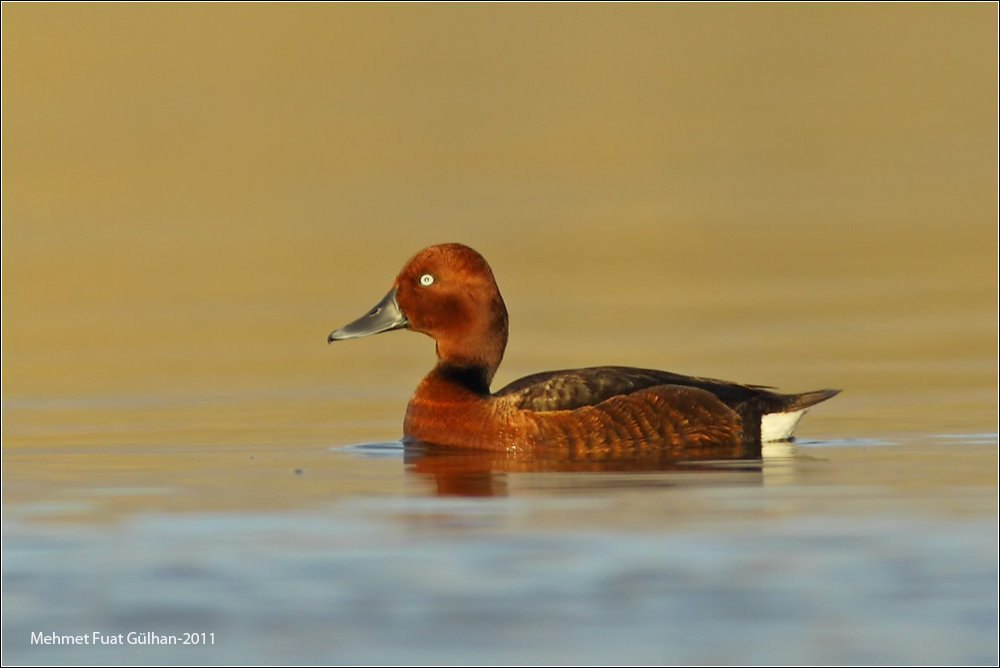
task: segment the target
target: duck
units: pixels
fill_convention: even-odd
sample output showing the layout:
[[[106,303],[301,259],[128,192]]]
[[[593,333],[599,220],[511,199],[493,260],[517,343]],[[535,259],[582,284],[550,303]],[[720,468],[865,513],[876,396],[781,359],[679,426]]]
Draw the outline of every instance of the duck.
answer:
[[[508,313],[490,265],[481,254],[464,244],[444,243],[422,249],[406,262],[387,294],[363,316],[329,334],[328,343],[402,329],[424,333],[435,341],[437,363],[418,385],[409,402],[403,422],[404,442],[504,453],[562,452],[584,458],[610,457],[638,449],[692,455],[722,451],[759,457],[761,442],[789,440],[805,410],[840,393],[833,388],[787,395],[766,387],[625,366],[604,366],[540,372],[519,379],[491,392],[492,381],[503,358],[508,339]]]

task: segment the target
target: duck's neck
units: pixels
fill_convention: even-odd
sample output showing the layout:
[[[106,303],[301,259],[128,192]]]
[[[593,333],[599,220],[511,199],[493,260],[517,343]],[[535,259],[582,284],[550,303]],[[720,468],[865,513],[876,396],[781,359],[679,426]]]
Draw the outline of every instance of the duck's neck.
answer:
[[[488,394],[490,384],[503,358],[508,336],[508,315],[501,297],[497,294],[496,300],[486,312],[490,315],[463,324],[459,332],[449,335],[436,336],[436,349],[438,363],[431,375],[438,374],[441,378],[468,388],[474,391]]]
[[[485,396],[490,394],[490,382],[495,370],[482,365],[471,364],[465,365],[459,365],[441,359],[436,366],[428,376],[426,380],[430,380],[433,384],[442,384],[450,386],[456,389],[465,390],[477,396]]]

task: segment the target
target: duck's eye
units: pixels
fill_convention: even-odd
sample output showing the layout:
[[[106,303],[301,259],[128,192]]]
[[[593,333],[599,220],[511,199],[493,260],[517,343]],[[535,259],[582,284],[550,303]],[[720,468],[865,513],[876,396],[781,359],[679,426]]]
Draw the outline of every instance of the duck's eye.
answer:
[[[420,281],[421,285],[427,286],[431,285],[434,281],[434,277],[430,274],[425,274],[420,277],[419,281]]]

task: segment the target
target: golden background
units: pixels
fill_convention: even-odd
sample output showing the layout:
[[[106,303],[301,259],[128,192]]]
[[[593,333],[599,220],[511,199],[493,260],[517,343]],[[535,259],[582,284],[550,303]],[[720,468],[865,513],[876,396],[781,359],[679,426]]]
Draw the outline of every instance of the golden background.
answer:
[[[3,394],[6,479],[84,479],[136,452],[118,449],[106,457],[43,459],[44,447],[163,445],[143,466],[172,468],[186,446],[335,444],[397,438],[407,397],[433,360],[431,341],[403,332],[327,346],[325,336],[378,301],[407,257],[431,243],[459,240],[490,260],[511,314],[511,344],[496,383],[550,368],[623,363],[778,386],[792,392],[839,386],[845,393],[808,415],[799,433],[846,439],[884,434],[996,432],[997,369],[997,6],[983,5],[207,5],[3,4]]]

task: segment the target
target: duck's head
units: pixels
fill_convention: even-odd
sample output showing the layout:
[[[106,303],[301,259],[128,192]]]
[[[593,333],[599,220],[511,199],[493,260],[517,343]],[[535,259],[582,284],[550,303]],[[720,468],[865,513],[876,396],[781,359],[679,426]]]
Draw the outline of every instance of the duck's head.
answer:
[[[427,334],[435,340],[439,362],[462,367],[474,366],[485,369],[488,383],[501,361],[507,340],[508,320],[506,308],[489,265],[479,253],[464,245],[452,243],[432,246],[419,252],[406,263],[386,296],[363,317],[329,334],[328,342],[365,336],[396,329],[406,328]]]

